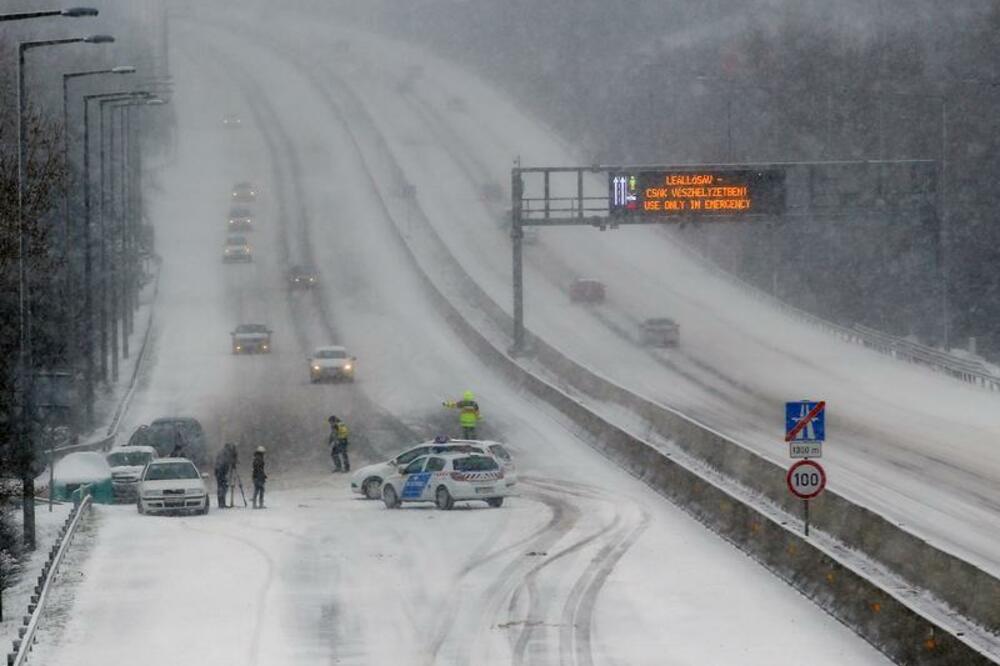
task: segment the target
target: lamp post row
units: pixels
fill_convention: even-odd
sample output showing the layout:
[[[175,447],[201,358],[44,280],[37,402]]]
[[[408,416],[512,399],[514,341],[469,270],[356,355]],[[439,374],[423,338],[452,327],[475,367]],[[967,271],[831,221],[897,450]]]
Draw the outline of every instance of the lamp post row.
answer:
[[[83,365],[83,398],[86,423],[92,424],[96,377],[93,331],[94,307],[93,232],[91,211],[90,136],[90,100],[101,99],[101,203],[108,197],[104,188],[104,103],[121,108],[119,125],[120,159],[119,189],[122,205],[114,211],[102,206],[100,215],[102,268],[99,295],[102,311],[107,307],[110,288],[113,299],[115,285],[107,279],[107,245],[122,248],[109,264],[114,270],[118,257],[130,263],[121,277],[118,304],[121,313],[123,349],[127,355],[127,338],[131,325],[130,311],[137,299],[132,253],[135,249],[134,208],[126,202],[125,191],[132,196],[138,191],[139,146],[124,135],[132,130],[124,109],[155,99],[151,92],[128,91],[84,96],[83,184],[84,204],[83,234],[83,317],[76,317],[78,295],[73,247],[74,226],[71,222],[69,187],[64,194],[60,244],[65,273],[61,298],[65,300],[66,336],[70,340],[66,355],[72,371]],[[28,164],[26,54],[33,49],[81,43],[104,44],[114,42],[114,37],[99,34],[83,37],[19,42],[18,47],[17,76],[17,123],[18,135],[16,232],[18,236],[18,348],[16,372],[16,427],[18,460],[22,485],[24,548],[35,549],[34,486],[32,466],[35,454],[33,421],[35,417],[34,390],[35,361],[32,336],[30,234],[28,227]],[[72,79],[108,74],[130,74],[136,70],[131,66],[63,73],[63,153],[65,165],[69,165],[69,84]],[[74,17],[97,16],[99,11],[88,6],[64,9],[35,11],[0,15],[0,22],[57,16]],[[119,238],[110,238],[104,233],[109,228],[104,217],[116,214],[115,229],[121,233]],[[102,344],[102,367],[106,367],[105,349]],[[113,149],[114,122],[109,127]],[[111,337],[117,341],[117,326]],[[117,366],[117,355],[112,361]]]

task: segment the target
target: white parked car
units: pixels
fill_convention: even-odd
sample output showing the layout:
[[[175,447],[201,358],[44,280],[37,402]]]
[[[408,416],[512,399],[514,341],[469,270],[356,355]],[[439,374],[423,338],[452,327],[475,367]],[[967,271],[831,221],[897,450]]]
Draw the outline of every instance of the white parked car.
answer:
[[[480,440],[450,440],[446,438],[440,438],[410,447],[387,461],[366,466],[355,471],[351,478],[351,488],[353,492],[362,494],[369,499],[378,499],[382,497],[381,486],[384,480],[421,456],[431,454],[454,453],[476,453],[484,455],[494,455],[504,472],[504,485],[509,489],[516,484],[517,477],[512,458],[503,444],[494,441]]]
[[[138,494],[138,483],[145,467],[150,461],[158,457],[157,450],[151,446],[140,445],[115,448],[106,454],[105,458],[111,469],[113,495],[115,502],[131,502],[137,500]]]
[[[438,509],[450,510],[456,501],[484,501],[491,507],[500,507],[509,492],[505,482],[505,475],[497,459],[491,455],[475,453],[442,453],[419,457],[384,480],[382,484],[382,497],[387,508],[397,508],[404,502],[434,502]]]
[[[357,357],[350,356],[344,346],[324,346],[316,349],[308,360],[309,364],[311,382],[316,383],[328,379],[354,381]]]
[[[186,458],[162,458],[151,461],[146,465],[139,483],[137,506],[139,513],[192,513],[207,514],[209,509],[209,495],[203,478],[194,464]]]

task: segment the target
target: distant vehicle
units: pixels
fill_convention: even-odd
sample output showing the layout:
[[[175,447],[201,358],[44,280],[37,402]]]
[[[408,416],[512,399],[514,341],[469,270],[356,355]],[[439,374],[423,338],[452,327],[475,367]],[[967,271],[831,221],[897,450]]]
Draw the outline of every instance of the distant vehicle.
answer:
[[[294,289],[307,289],[318,286],[319,279],[318,273],[314,267],[307,265],[296,265],[289,270],[288,275],[289,286]]]
[[[263,324],[239,324],[231,334],[231,345],[233,354],[271,353],[271,337],[272,331]]]
[[[93,451],[72,452],[55,462],[53,472],[53,487],[49,489],[53,499],[63,501],[72,501],[74,492],[87,485],[94,502],[109,504],[113,503],[114,499],[111,468],[102,454]]]
[[[569,294],[571,301],[583,303],[599,303],[605,300],[606,293],[605,286],[601,281],[589,278],[576,278],[570,286]]]
[[[203,477],[192,461],[185,458],[162,458],[150,462],[144,469],[138,488],[137,509],[139,514],[170,513],[188,513],[207,514],[209,510],[209,496]]]
[[[640,325],[640,335],[642,344],[651,346],[666,347],[675,347],[679,345],[679,325],[672,319],[665,317],[658,318],[650,318],[643,321]]]
[[[104,456],[111,469],[111,477],[114,500],[118,502],[131,502],[137,500],[137,493],[138,483],[145,465],[159,455],[154,447],[145,445],[134,445],[113,449]]]
[[[244,181],[235,184],[232,191],[232,198],[234,201],[247,202],[255,202],[258,193],[256,188],[249,182]]]
[[[241,207],[234,207],[229,212],[227,230],[231,232],[236,231],[252,231],[254,228],[254,217],[252,211],[247,208]]]
[[[509,493],[504,481],[505,475],[497,459],[492,456],[473,453],[444,453],[428,455],[418,458],[385,479],[382,484],[382,498],[386,508],[397,508],[404,502],[434,502],[439,510],[451,510],[456,501],[483,501],[493,508],[502,506],[504,499]]]
[[[492,455],[496,457],[505,474],[505,485],[508,489],[516,484],[517,477],[512,458],[506,448],[500,442],[473,440],[449,440],[445,442],[428,441],[405,450],[387,461],[368,465],[355,471],[351,478],[351,490],[373,500],[381,498],[381,487],[383,480],[396,473],[397,469],[404,467],[418,458],[426,455],[448,453],[476,453],[482,455]]]
[[[199,421],[193,417],[173,416],[157,418],[147,426],[140,427],[133,435],[127,446],[141,445],[152,446],[160,458],[167,457],[179,450],[186,457],[201,463],[207,460],[207,445],[204,431]]]
[[[310,368],[310,377],[313,384],[328,379],[341,379],[354,382],[357,357],[349,356],[344,346],[324,346],[316,349],[308,360]]]
[[[242,262],[252,262],[253,258],[253,250],[245,236],[237,235],[229,235],[226,240],[223,251],[223,263]]]
[[[242,121],[240,116],[236,114],[228,114],[223,116],[222,123],[224,127],[231,128],[240,128],[242,125]]]

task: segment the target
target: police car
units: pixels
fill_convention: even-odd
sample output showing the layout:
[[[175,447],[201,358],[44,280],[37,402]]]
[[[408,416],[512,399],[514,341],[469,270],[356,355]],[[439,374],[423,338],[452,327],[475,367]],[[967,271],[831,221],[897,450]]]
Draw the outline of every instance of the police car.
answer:
[[[382,496],[385,506],[390,509],[399,508],[403,502],[434,502],[438,509],[451,510],[456,501],[483,501],[493,508],[500,507],[509,492],[505,482],[505,474],[497,459],[490,454],[453,452],[421,456],[385,479],[382,484]]]
[[[512,457],[504,445],[496,441],[480,440],[452,440],[445,437],[440,437],[432,441],[428,441],[409,448],[387,461],[373,464],[358,469],[351,477],[351,490],[373,500],[382,498],[381,486],[384,480],[420,457],[431,454],[458,453],[477,453],[481,455],[491,455],[496,458],[504,473],[504,485],[509,489],[516,485],[517,477]]]

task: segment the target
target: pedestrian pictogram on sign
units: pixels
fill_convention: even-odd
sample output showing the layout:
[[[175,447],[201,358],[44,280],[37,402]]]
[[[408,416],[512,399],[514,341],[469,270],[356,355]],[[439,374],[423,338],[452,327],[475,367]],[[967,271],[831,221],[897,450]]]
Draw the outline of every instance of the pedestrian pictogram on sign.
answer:
[[[808,401],[786,402],[785,419],[785,442],[825,442],[825,401],[814,402]]]

